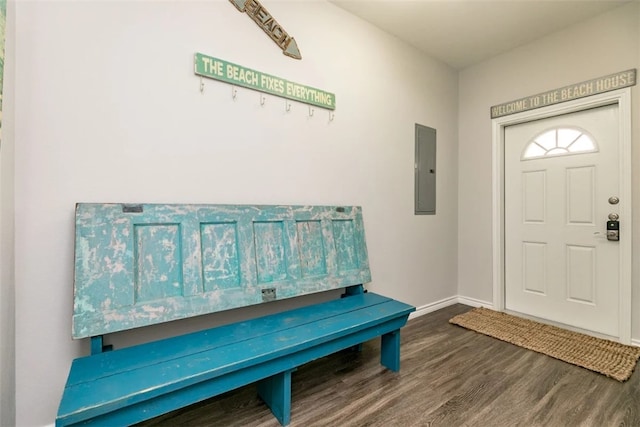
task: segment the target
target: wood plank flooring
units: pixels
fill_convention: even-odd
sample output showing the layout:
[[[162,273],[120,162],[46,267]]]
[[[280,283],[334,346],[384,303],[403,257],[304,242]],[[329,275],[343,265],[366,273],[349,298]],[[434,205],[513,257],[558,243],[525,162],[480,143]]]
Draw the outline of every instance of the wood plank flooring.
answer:
[[[640,426],[640,368],[636,367],[631,379],[624,383],[519,347],[449,324],[448,319],[471,308],[457,304],[411,320],[402,331],[402,359],[400,373],[389,372],[379,364],[379,340],[364,343],[362,352],[341,352],[315,361],[301,367],[293,374],[291,426],[512,426]],[[264,403],[257,397],[255,385],[251,385],[145,422],[143,426],[235,426],[278,427],[278,423]]]

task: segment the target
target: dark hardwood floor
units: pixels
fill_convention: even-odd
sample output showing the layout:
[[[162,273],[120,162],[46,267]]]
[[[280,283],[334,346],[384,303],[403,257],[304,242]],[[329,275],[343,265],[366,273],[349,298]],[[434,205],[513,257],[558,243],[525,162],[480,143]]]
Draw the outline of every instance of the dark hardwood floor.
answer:
[[[401,371],[393,374],[379,364],[379,344],[377,340],[364,343],[362,352],[341,352],[315,361],[301,367],[293,374],[291,426],[596,426],[640,426],[640,367],[636,369],[631,379],[624,383],[519,347],[449,324],[447,320],[471,307],[457,304],[411,320],[402,331],[402,354]],[[146,426],[252,426],[275,427],[280,425],[257,395],[254,384],[142,423]]]

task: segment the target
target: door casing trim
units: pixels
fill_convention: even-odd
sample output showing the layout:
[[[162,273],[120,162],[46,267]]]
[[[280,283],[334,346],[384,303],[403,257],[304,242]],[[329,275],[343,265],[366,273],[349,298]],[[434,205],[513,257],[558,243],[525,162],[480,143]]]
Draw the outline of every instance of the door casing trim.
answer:
[[[504,249],[505,245],[504,214],[504,127],[607,105],[618,105],[619,144],[620,216],[623,220],[621,224],[621,255],[619,265],[620,276],[619,326],[620,336],[616,337],[621,343],[631,344],[632,270],[632,188],[631,139],[631,87],[587,97],[538,109],[492,119],[492,199],[493,305],[495,310],[505,311]]]

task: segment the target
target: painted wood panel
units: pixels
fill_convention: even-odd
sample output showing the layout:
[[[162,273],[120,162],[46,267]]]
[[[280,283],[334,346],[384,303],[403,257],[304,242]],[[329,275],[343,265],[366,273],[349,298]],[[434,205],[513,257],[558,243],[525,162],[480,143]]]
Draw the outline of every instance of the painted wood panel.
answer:
[[[282,281],[287,278],[287,271],[286,246],[284,227],[283,221],[276,221],[272,222],[254,222],[254,231],[256,258],[258,270],[258,283],[268,283]]]
[[[204,285],[204,291],[214,291],[224,289],[236,288],[240,286],[240,264],[237,231],[237,225],[234,221],[227,223],[206,223],[200,224],[200,232],[202,260],[202,266]]]
[[[596,248],[592,246],[587,246],[567,245],[566,265],[567,277],[567,297],[569,301],[588,304],[595,305],[596,287]]]
[[[536,171],[526,171],[522,173],[523,192],[522,190],[524,204],[523,209],[524,216],[523,223],[544,223],[546,220],[546,202],[547,198],[546,183],[546,170],[538,170]]]
[[[546,243],[534,242],[523,242],[522,252],[523,256],[522,264],[523,266],[523,287],[525,291],[541,295],[546,295],[547,244]]]
[[[371,281],[367,255],[361,207],[309,206],[193,205],[166,205],[78,204],[76,208],[76,264],[74,290],[73,337],[81,338],[260,303],[267,300],[287,298],[365,283]]]
[[[143,225],[134,225],[134,261],[133,265],[135,273],[135,303],[143,302],[175,296],[182,296],[182,277],[181,236],[179,224],[168,224],[164,225],[147,224]]]
[[[353,221],[349,220],[333,220],[332,223],[338,260],[338,270],[341,272],[357,269],[359,264],[354,239],[355,230],[354,229]]]
[[[589,166],[569,168],[566,169],[567,219],[567,224],[584,224],[595,225],[595,182],[596,170],[595,166]]]
[[[303,277],[316,276],[323,276],[327,274],[326,251],[322,237],[322,224],[319,220],[312,221],[296,221],[298,245],[300,253],[300,261],[301,273]]]

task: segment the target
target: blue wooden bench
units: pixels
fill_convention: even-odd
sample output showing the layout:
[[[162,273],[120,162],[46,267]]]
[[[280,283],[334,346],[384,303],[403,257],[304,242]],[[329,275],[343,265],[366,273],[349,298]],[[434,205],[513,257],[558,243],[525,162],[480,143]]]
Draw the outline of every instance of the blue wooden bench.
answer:
[[[370,277],[361,210],[357,207],[299,206],[162,205],[80,204],[76,205],[76,235],[73,337],[91,339],[91,355],[73,360],[56,419],[56,426],[83,425],[130,425],[252,383],[258,383],[258,393],[283,426],[290,422],[292,373],[299,365],[381,336],[381,363],[393,372],[400,369],[400,330],[415,307],[363,290]],[[245,321],[111,351],[102,344],[104,334],[241,307],[341,288],[345,290],[340,298]]]

